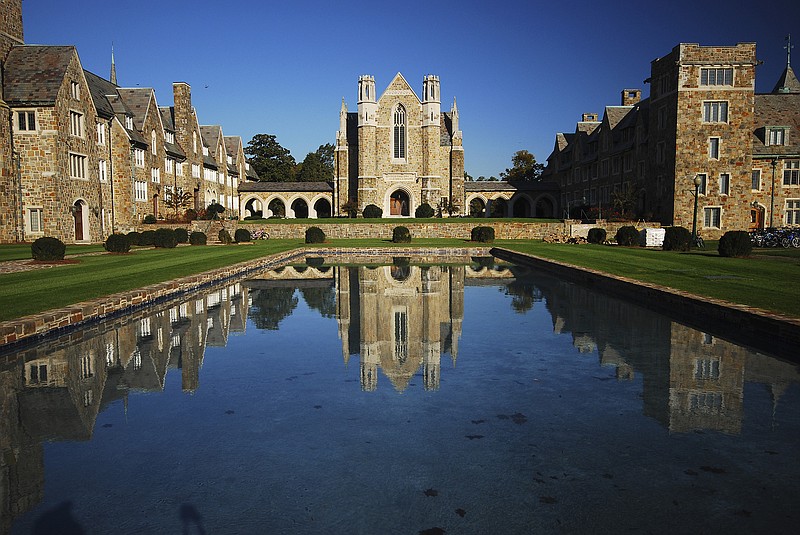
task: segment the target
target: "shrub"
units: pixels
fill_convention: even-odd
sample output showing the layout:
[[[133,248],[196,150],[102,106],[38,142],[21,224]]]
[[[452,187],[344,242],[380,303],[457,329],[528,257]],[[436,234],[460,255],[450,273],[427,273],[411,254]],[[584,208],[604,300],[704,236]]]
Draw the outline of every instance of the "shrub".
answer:
[[[408,228],[404,226],[398,226],[393,229],[392,243],[411,243],[411,234]]]
[[[153,214],[149,214],[144,217],[143,222],[145,224],[153,224],[157,222],[156,218]]]
[[[187,229],[180,227],[173,229],[178,243],[187,243],[189,238],[189,234]]]
[[[158,248],[175,248],[178,242],[174,229],[164,228],[159,228],[154,233],[153,245]]]
[[[423,203],[416,208],[415,213],[415,218],[430,218],[434,217],[435,213],[434,208],[427,203]]]
[[[139,245],[146,246],[153,246],[155,242],[155,230],[146,230],[141,233],[139,240]]]
[[[195,220],[198,219],[198,213],[196,210],[189,208],[191,209],[187,209],[184,213],[184,219],[186,222],[190,222]]]
[[[691,246],[691,242],[692,238],[691,233],[688,229],[678,226],[666,227],[662,248],[666,251],[688,251]]]
[[[369,219],[378,218],[382,218],[382,209],[374,204],[368,204],[364,209],[362,213],[363,217]]]
[[[589,229],[587,239],[588,243],[598,244],[602,244],[606,240],[607,234],[606,230],[602,228],[597,227]]]
[[[349,217],[353,218],[357,217],[358,210],[358,206],[356,202],[352,200],[345,202],[341,207],[341,211]]]
[[[637,246],[639,242],[639,231],[633,226],[621,226],[614,237],[618,245],[625,246]]]
[[[34,260],[43,261],[55,261],[64,259],[66,249],[66,245],[59,239],[52,237],[41,237],[34,241],[31,247],[32,257]]]
[[[718,245],[718,251],[720,256],[727,257],[746,257],[750,255],[752,251],[752,243],[748,232],[744,231],[727,231],[720,239]]]
[[[493,242],[495,238],[495,232],[493,227],[483,226],[474,227],[471,231],[471,241],[484,243]]]
[[[192,245],[206,245],[207,241],[207,237],[205,233],[197,231],[195,231],[190,234],[189,239],[189,243]]]
[[[231,244],[233,241],[233,239],[230,234],[229,231],[224,228],[220,230],[218,234],[218,238],[221,243],[225,245]]]
[[[104,247],[108,252],[117,253],[126,253],[130,251],[131,244],[128,236],[116,233],[108,236],[105,243]]]
[[[252,238],[249,230],[244,228],[238,228],[234,234],[234,238],[237,243],[250,242]]]
[[[324,263],[324,258],[322,257],[306,257],[305,261],[307,266],[317,268],[321,267]]]
[[[135,231],[130,231],[126,236],[131,246],[136,245],[140,245],[140,241],[141,235],[139,232]]]
[[[325,239],[325,233],[318,227],[309,227],[305,233],[305,243],[309,244],[320,243],[324,243]]]

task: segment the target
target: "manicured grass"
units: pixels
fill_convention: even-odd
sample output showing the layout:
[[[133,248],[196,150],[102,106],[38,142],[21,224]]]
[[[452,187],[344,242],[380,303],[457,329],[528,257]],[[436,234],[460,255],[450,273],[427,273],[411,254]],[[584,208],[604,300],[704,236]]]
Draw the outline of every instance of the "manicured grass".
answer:
[[[757,249],[751,258],[727,258],[718,256],[715,244],[707,244],[706,250],[681,253],[652,249],[613,247],[597,245],[548,244],[541,242],[496,241],[495,245],[538,256],[686,291],[699,295],[716,298],[800,317],[800,286],[795,282],[800,274],[800,250],[778,249]]]
[[[375,219],[355,218],[329,218],[307,219],[295,219],[283,218],[252,220],[245,220],[238,222],[246,225],[250,224],[261,225],[276,225],[295,224],[317,226],[321,227],[325,225],[346,223],[351,224],[383,224],[399,226],[404,226],[408,224],[419,223],[453,224],[462,223],[472,224],[477,226],[500,222],[545,223],[560,222],[560,220],[554,219],[519,218],[463,218],[459,217],[441,218],[393,218],[384,217]]]
[[[22,244],[16,244],[0,245],[0,262],[15,260],[24,260],[32,258],[31,251],[31,243],[24,243]],[[67,245],[66,250],[66,255],[71,255],[104,251],[103,243],[93,245]]]

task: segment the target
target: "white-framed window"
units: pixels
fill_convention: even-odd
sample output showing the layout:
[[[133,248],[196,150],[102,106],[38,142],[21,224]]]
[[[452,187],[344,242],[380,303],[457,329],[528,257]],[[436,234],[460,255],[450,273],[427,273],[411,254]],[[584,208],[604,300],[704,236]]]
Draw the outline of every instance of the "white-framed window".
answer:
[[[197,178],[199,179],[201,177],[199,164],[192,164],[192,176],[193,178]]]
[[[777,145],[781,146],[786,144],[786,128],[776,128],[774,127],[769,129],[768,145],[772,146]]]
[[[800,160],[787,160],[784,164],[783,186],[793,186],[800,185]]]
[[[708,155],[710,159],[718,160],[720,153],[720,137],[711,137],[708,141]]]
[[[393,158],[396,160],[406,160],[406,110],[402,105],[398,105],[394,112],[393,121]]]
[[[173,174],[174,170],[174,160],[170,158],[166,158],[165,161],[165,173],[169,174]]]
[[[193,151],[196,155],[197,153],[197,135],[196,131],[193,131],[192,135]]]
[[[80,85],[79,83],[75,81],[71,81],[70,84],[70,91],[72,98],[76,100],[80,100],[81,93],[80,89]]]
[[[70,168],[70,177],[74,178],[85,179],[87,178],[86,173],[86,163],[87,157],[83,155],[72,153],[69,154]]]
[[[18,131],[36,131],[37,127],[36,114],[36,110],[22,110],[16,112],[16,119],[15,125]]]
[[[134,184],[135,184],[135,201],[148,201],[147,189],[148,191],[147,181],[140,181],[136,180]]]
[[[29,233],[36,234],[44,233],[43,218],[43,207],[31,207],[26,210],[26,214],[27,216],[26,221]]]
[[[144,167],[145,163],[145,152],[144,150],[140,148],[135,148],[134,151],[135,161],[135,165],[138,167]]]
[[[151,168],[151,181],[155,183],[160,183],[160,168],[156,167],[152,167],[154,168]]]
[[[793,226],[800,225],[800,199],[787,199],[785,202],[785,224],[788,226]]]
[[[157,138],[155,130],[151,130],[151,141],[150,145],[152,155],[157,155]]]
[[[721,207],[704,207],[703,211],[704,219],[704,228],[714,228],[718,229],[721,228]]]
[[[753,169],[751,172],[751,189],[757,191],[761,189],[761,169]]]
[[[700,178],[700,184],[698,189],[698,193],[701,195],[705,195],[707,191],[707,175],[703,173],[704,174],[700,174],[696,175]]]
[[[703,122],[710,123],[728,123],[728,101],[703,101]]]
[[[175,138],[174,133],[169,131],[165,131],[165,138],[166,142],[173,144],[175,143]]]
[[[126,116],[125,119],[125,127],[129,130],[133,130],[134,126],[133,122],[133,118],[130,116]]]
[[[108,178],[107,173],[107,161],[102,159],[98,163],[98,168],[99,174],[98,176],[100,181],[103,182],[107,181]]]
[[[701,68],[700,85],[703,86],[733,86],[733,67],[725,67],[723,68]]]
[[[702,358],[700,359],[695,359],[695,380],[718,380],[720,377],[720,358]]]
[[[721,195],[728,195],[730,191],[730,174],[726,173],[721,173],[719,177],[719,191]]]
[[[76,111],[69,111],[70,123],[70,134],[77,137],[84,137],[84,118],[83,114]]]
[[[227,155],[227,163],[230,165],[234,164],[233,163],[233,159],[231,155]]]
[[[176,175],[179,176],[183,176],[184,174],[184,165],[181,163],[177,162],[175,163]]]
[[[106,145],[107,129],[107,125],[102,122],[97,124],[97,143],[101,145]]]

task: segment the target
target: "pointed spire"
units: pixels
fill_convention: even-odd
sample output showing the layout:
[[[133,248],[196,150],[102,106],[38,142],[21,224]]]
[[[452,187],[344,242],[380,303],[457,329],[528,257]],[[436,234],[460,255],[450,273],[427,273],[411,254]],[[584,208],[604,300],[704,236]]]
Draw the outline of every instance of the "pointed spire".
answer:
[[[787,43],[784,47],[787,51],[787,67],[790,67],[791,50],[793,47],[793,45],[791,45],[791,36],[790,34],[785,38],[787,42]]]
[[[791,36],[787,35],[786,40],[786,44],[784,47],[787,51],[787,63],[784,71],[775,86],[772,92],[774,94],[795,94],[800,93],[800,82],[796,76],[790,64],[791,56],[791,49],[795,46],[791,44]]]
[[[113,45],[113,41],[111,47],[111,62],[110,79],[109,79],[112,84],[117,85],[117,78],[115,64]]]
[[[459,116],[456,99],[455,96],[451,110],[452,128],[454,133],[459,132]]]

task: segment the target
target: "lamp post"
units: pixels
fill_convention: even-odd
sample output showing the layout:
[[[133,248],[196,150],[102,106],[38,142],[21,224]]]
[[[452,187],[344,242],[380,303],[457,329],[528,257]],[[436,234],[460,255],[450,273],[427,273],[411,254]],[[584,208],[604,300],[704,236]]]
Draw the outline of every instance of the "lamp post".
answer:
[[[698,204],[699,188],[702,182],[702,180],[699,175],[696,175],[693,181],[694,185],[694,206],[692,226],[692,239],[694,244],[697,240],[697,216]]]

